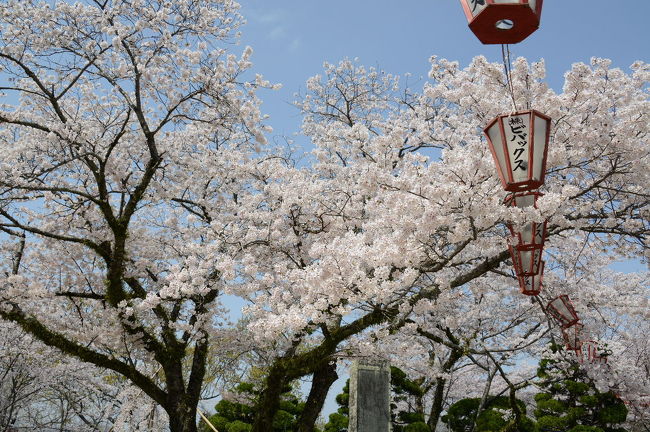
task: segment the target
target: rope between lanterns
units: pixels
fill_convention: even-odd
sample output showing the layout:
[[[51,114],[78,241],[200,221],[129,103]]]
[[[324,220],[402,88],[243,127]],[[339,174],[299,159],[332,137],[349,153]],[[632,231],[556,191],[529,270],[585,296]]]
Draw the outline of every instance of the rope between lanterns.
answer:
[[[502,59],[503,63],[506,83],[511,99],[513,107],[513,112],[518,112],[518,108],[516,103],[516,99],[514,93],[514,87],[512,77],[512,73],[511,56],[510,49],[508,44],[501,44]]]

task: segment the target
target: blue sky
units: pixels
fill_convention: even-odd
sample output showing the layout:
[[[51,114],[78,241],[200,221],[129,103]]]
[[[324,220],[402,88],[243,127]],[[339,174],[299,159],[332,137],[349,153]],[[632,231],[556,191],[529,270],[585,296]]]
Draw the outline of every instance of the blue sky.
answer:
[[[290,105],[296,92],[303,90],[306,79],[321,72],[323,61],[334,63],[345,58],[357,58],[360,64],[376,67],[396,75],[411,74],[410,82],[415,82],[414,90],[421,86],[417,78],[428,76],[430,56],[434,55],[457,61],[464,66],[476,55],[484,55],[493,61],[501,61],[500,45],[482,45],[470,31],[458,0],[241,0],[243,14],[248,22],[242,29],[242,43],[254,47],[253,70],[275,83],[283,83],[282,90],[261,92],[263,111],[271,116],[270,123],[274,128],[276,136],[291,135],[299,131],[301,119],[297,110]],[[557,91],[561,91],[564,73],[576,62],[589,62],[591,57],[612,58],[614,66],[626,69],[636,60],[649,61],[650,39],[647,20],[650,15],[650,2],[646,0],[547,0],[544,4],[540,29],[522,43],[510,46],[513,57],[523,56],[531,60],[545,59],[547,69],[547,83]],[[324,411],[325,415],[336,410],[334,397],[343,385],[344,376],[331,390]],[[621,270],[641,269],[637,263]]]

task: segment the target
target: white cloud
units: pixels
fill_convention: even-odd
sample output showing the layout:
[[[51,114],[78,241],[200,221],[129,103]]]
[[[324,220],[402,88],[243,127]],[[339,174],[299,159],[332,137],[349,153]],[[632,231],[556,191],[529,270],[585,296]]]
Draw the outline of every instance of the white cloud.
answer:
[[[269,33],[269,38],[276,40],[282,38],[286,33],[285,27],[280,25],[279,26],[275,26]]]
[[[293,52],[298,50],[302,45],[302,40],[299,38],[294,38],[289,45],[289,51]]]
[[[283,11],[275,11],[269,12],[265,11],[265,12],[258,14],[254,14],[254,19],[261,23],[268,24],[277,23],[279,20],[280,22],[285,15]]]

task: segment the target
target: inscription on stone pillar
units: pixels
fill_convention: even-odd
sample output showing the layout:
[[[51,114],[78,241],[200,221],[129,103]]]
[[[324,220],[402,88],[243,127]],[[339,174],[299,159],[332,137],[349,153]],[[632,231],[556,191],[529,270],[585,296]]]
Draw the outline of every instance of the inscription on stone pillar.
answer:
[[[348,432],[390,432],[390,367],[388,361],[358,360],[353,363],[350,374],[349,426]]]

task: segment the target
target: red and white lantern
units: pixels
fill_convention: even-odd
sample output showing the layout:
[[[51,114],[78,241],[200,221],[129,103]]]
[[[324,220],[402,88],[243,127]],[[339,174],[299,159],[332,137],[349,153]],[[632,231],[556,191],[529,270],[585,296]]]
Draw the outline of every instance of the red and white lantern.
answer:
[[[542,247],[527,249],[525,245],[517,244],[509,245],[509,251],[512,259],[515,272],[518,276],[531,276],[539,274],[541,267],[542,259]],[[516,237],[513,237],[513,241],[516,241]]]
[[[563,329],[569,328],[579,322],[579,318],[568,296],[566,295],[560,295],[549,302],[547,306],[547,310],[560,324]]]
[[[576,355],[578,355],[579,362],[582,363],[586,360],[590,363],[601,364],[607,364],[607,356],[602,350],[599,345],[596,341],[591,340],[583,343],[582,347],[580,352],[576,351]]]
[[[538,29],[541,17],[543,0],[460,0],[471,30],[483,44],[510,44],[520,42]]]
[[[550,134],[551,119],[538,111],[528,110],[499,116],[492,120],[484,130],[494,160],[504,189],[512,192],[531,191],[540,187],[544,182],[546,167],[548,142]]]
[[[572,326],[567,328],[562,328],[562,333],[565,344],[565,349],[573,351],[577,351],[581,350],[583,339],[583,335],[584,325],[578,322]]]
[[[521,230],[516,229],[512,224],[507,224],[511,234],[515,239],[517,247],[524,250],[543,249],[546,233],[546,228],[547,224],[545,220],[544,222],[531,222],[524,225]],[[529,192],[525,193],[517,193],[509,195],[505,200],[505,204],[509,206],[520,208],[532,207],[537,209],[537,200],[544,195],[537,192]]]
[[[544,261],[542,261],[540,269],[538,274],[527,276],[518,276],[518,280],[521,293],[525,295],[532,296],[536,296],[541,292],[542,286],[544,267]]]
[[[540,223],[536,222],[531,222],[523,226],[520,230],[516,229],[512,224],[507,224],[512,235],[511,244],[509,248],[517,276],[530,276],[538,274],[540,269],[543,248],[546,235],[546,221]],[[537,199],[543,195],[537,192],[531,192],[527,193],[515,193],[506,198],[505,204],[511,206],[515,206],[519,208],[532,207],[536,207]]]

